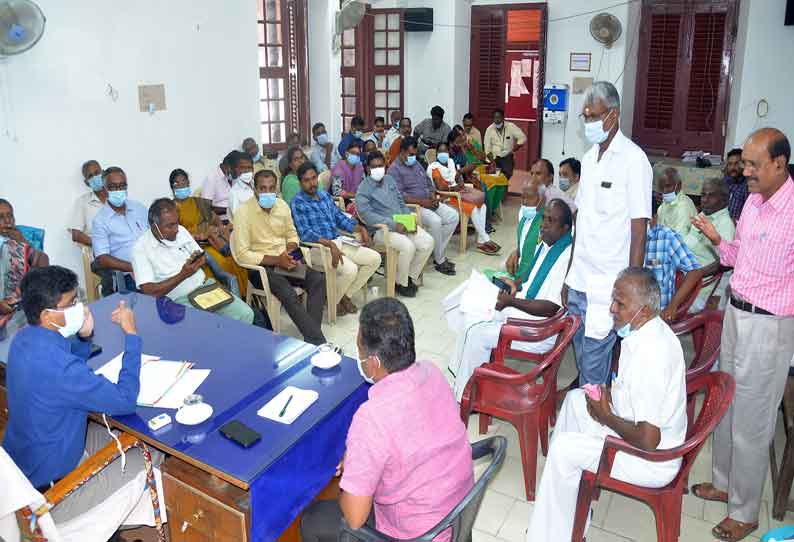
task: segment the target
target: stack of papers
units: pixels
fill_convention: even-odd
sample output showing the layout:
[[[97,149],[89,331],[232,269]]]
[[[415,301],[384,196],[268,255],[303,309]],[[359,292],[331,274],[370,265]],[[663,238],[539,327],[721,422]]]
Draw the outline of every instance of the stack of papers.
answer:
[[[291,424],[310,406],[318,399],[319,395],[316,391],[297,388],[293,386],[288,386],[256,412],[260,416],[284,424]]]
[[[344,244],[355,247],[359,247],[362,246],[361,244],[356,238],[348,236],[340,236],[340,241]]]
[[[140,375],[140,389],[137,401],[138,406],[176,409],[182,406],[185,398],[196,391],[210,373],[210,369],[192,369],[193,364],[186,361],[171,361],[161,360],[157,357],[143,354]],[[117,383],[122,366],[122,353],[111,360],[94,373],[103,376],[113,383]]]

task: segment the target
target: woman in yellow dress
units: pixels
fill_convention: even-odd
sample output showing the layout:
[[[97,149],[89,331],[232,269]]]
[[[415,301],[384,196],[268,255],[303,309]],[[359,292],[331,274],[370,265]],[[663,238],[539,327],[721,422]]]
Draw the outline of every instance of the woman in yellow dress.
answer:
[[[177,168],[170,173],[169,182],[179,214],[179,222],[194,238],[205,251],[210,258],[224,271],[234,276],[237,280],[241,297],[245,299],[248,279],[246,271],[237,265],[231,254],[228,240],[231,224],[228,231],[223,225],[218,215],[213,212],[212,201],[191,195],[189,175],[183,169]],[[209,276],[215,276],[209,265],[203,269]]]

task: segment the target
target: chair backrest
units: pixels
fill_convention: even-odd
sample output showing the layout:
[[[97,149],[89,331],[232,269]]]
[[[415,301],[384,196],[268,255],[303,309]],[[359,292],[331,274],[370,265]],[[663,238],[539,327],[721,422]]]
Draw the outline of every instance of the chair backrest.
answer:
[[[537,359],[537,365],[529,372],[524,375],[524,380],[531,383],[538,377],[543,375],[544,380],[554,381],[556,386],[556,374],[564,353],[571,342],[581,322],[581,317],[577,315],[567,314],[563,317],[555,316],[544,321],[544,327],[517,326],[522,341],[533,342],[539,342],[556,335],[555,346],[547,353],[530,356]],[[497,346],[498,351],[495,355],[504,359],[506,350],[508,345],[500,340]],[[507,323],[502,329],[502,333],[506,333],[505,327],[512,324]],[[547,376],[543,373],[550,367],[551,371]]]
[[[708,310],[688,317],[684,320],[671,325],[672,330],[679,336],[687,333],[692,333],[694,352],[694,358],[687,366],[687,380],[710,371],[719,358],[724,314],[722,311]]]
[[[691,307],[702,290],[719,283],[722,277],[722,273],[719,272],[707,277],[703,277],[699,283],[693,289],[685,300],[680,304],[674,317],[674,321],[679,321],[686,318]],[[683,282],[684,276],[681,272],[677,272],[675,282],[676,286],[676,290],[680,287]]]
[[[686,440],[677,450],[683,451],[681,468],[673,483],[686,478],[699,452],[708,436],[712,433],[727,411],[732,401],[735,390],[735,382],[732,376],[724,372],[716,371],[700,375],[692,379],[687,379],[687,402],[688,422]],[[697,398],[701,393],[705,394],[699,413],[694,417]]]
[[[330,183],[329,180],[332,173],[327,169],[318,175],[318,183],[320,188],[324,190],[329,191],[330,187]]]

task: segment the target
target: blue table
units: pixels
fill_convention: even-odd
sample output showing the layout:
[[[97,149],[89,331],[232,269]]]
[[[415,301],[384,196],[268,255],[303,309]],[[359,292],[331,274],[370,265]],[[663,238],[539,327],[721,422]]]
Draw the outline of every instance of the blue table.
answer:
[[[308,360],[317,348],[312,345],[210,313],[188,308],[184,320],[173,325],[160,320],[154,298],[138,294],[117,294],[91,304],[95,322],[95,342],[103,347],[103,352],[88,363],[97,369],[122,351],[123,333],[110,319],[110,314],[124,298],[133,308],[144,352],[172,360],[190,360],[197,369],[211,369],[211,373],[197,390],[214,409],[213,416],[198,427],[186,427],[175,422],[153,434],[145,422],[162,412],[168,412],[174,418],[175,410],[140,407],[131,415],[114,417],[113,425],[138,436],[153,447],[171,454],[240,488],[251,492],[252,540],[274,540],[329,481],[344,450],[344,442],[351,419],[360,404],[366,400],[368,388],[360,377],[354,360],[345,357],[339,366],[331,370],[318,370]],[[291,425],[285,425],[257,416],[256,411],[288,385],[318,391],[319,399]],[[262,435],[262,439],[246,450],[222,436],[217,428],[234,419],[241,421]]]

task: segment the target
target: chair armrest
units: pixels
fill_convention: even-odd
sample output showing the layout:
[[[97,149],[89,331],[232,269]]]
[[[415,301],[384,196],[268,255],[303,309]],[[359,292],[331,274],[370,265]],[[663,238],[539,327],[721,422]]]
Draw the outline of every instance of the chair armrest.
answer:
[[[409,207],[414,209],[414,214],[416,215],[417,227],[421,227],[422,225],[421,214],[421,206],[417,204],[406,204],[408,208]]]
[[[476,377],[496,383],[501,384],[508,384],[512,385],[526,383],[532,383],[545,368],[549,366],[553,359],[549,358],[541,364],[535,366],[532,370],[527,373],[505,373],[489,368],[487,364],[475,368],[472,378]]]
[[[634,446],[619,438],[611,436],[606,437],[599,464],[599,476],[609,476],[617,453],[622,452],[647,461],[654,462],[664,462],[683,457],[687,453],[698,445],[701,439],[691,438],[678,447],[660,451],[646,451]]]
[[[452,199],[455,199],[456,201],[459,212],[462,210],[462,201],[460,192],[448,191],[438,191],[437,189],[436,194]]]
[[[319,243],[301,241],[301,248],[318,249],[321,256],[321,262],[323,271],[327,273],[333,270],[332,257],[330,249],[326,246]],[[310,252],[307,259],[306,251],[304,251],[304,258],[311,262],[311,255]]]
[[[334,196],[333,199],[336,205],[340,210],[345,211],[346,208],[344,198],[340,196]]]
[[[246,264],[239,262],[235,259],[236,264],[245,270],[254,271],[259,273],[262,286],[262,289],[268,291],[269,289],[269,282],[266,271],[264,267],[260,265],[254,265]]]
[[[64,500],[67,496],[99,472],[120,455],[116,442],[114,439],[81,464],[43,494],[50,508],[54,507]],[[118,437],[124,452],[139,444],[138,438],[128,433],[120,433]],[[38,509],[35,513],[39,516]]]
[[[671,328],[676,335],[682,335],[691,332],[695,329],[704,326],[705,317],[703,312],[689,316],[688,318],[675,322],[670,325]]]

